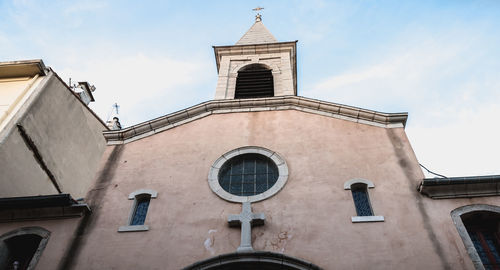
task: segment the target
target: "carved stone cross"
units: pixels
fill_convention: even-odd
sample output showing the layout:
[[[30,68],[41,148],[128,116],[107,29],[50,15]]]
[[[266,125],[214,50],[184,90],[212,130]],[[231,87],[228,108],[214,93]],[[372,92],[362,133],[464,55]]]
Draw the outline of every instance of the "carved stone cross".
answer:
[[[252,247],[251,238],[251,226],[263,225],[265,221],[265,213],[252,213],[251,206],[250,202],[243,202],[242,207],[242,212],[238,215],[229,215],[228,220],[230,226],[241,226],[241,241],[240,245],[237,249],[237,252],[252,252],[254,251]]]

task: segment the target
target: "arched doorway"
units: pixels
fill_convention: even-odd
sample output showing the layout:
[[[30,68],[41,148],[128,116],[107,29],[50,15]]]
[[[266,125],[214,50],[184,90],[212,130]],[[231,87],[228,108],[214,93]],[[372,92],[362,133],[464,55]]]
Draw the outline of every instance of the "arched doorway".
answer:
[[[34,269],[47,243],[50,233],[49,231],[39,227],[25,227],[10,232],[0,236],[0,269],[17,269],[21,270],[26,269]]]
[[[256,252],[246,253],[233,253],[221,255],[197,262],[184,268],[184,270],[192,270],[196,269],[213,270],[273,270],[277,269],[284,270],[317,270],[322,268],[303,260],[278,253],[257,251]]]

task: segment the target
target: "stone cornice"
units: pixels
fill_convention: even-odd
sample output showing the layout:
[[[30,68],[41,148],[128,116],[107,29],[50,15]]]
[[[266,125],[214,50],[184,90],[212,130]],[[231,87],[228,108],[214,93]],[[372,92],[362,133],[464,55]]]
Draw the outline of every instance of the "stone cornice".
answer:
[[[295,61],[296,55],[296,45],[297,41],[290,41],[288,42],[283,42],[269,43],[259,44],[237,45],[217,46],[213,46],[216,61],[217,71],[219,71],[220,65],[220,57],[223,55],[245,55],[264,54],[271,53],[288,52],[292,55],[291,59]]]
[[[419,192],[431,198],[436,199],[463,198],[490,196],[496,196],[500,195],[500,175],[488,175],[486,176],[454,177],[446,178],[428,178],[424,179],[419,186]]]
[[[406,123],[408,115],[407,113],[383,113],[340,104],[322,101],[303,97],[293,96],[247,99],[238,99],[212,100],[160,117],[120,130],[104,131],[103,133],[105,138],[109,144],[122,144],[137,140],[213,114],[244,112],[274,111],[285,110],[296,110],[349,121],[359,123],[386,128],[391,128],[404,127]]]

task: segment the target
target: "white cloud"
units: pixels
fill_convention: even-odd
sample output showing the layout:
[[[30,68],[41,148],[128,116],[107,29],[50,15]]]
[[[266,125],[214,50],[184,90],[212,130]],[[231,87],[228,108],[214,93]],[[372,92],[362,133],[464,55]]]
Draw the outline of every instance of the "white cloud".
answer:
[[[139,53],[132,55],[120,54],[102,58],[86,59],[79,65],[56,70],[63,79],[73,78],[80,81],[87,80],[96,86],[95,96],[97,101],[90,106],[103,118],[106,118],[113,104],[116,102],[121,106],[120,115],[123,125],[130,125],[171,112],[168,108],[177,108],[176,104],[183,104],[184,100],[193,100],[196,85],[207,80],[206,73],[206,64],[194,61],[178,61],[163,55],[154,55],[143,53]]]
[[[420,162],[430,169],[438,173],[448,176],[460,176],[494,174],[500,174],[500,169],[498,165],[500,149],[500,126],[498,117],[500,117],[500,106],[491,104],[474,110],[465,109],[455,111],[455,117],[451,121],[440,126],[426,127],[424,125],[414,126],[408,126],[406,131],[418,158]],[[434,176],[427,174],[428,178]]]
[[[407,132],[420,162],[430,169],[448,176],[493,174],[500,174],[498,164],[500,148],[500,105],[500,78],[497,70],[485,70],[479,74],[473,74],[474,69],[494,56],[484,55],[481,45],[487,43],[487,39],[479,35],[471,37],[459,31],[445,36],[435,37],[414,36],[395,44],[385,52],[374,58],[379,59],[378,63],[359,66],[340,74],[331,76],[309,87],[305,87],[304,95],[367,108],[385,111],[406,110],[410,112]]]

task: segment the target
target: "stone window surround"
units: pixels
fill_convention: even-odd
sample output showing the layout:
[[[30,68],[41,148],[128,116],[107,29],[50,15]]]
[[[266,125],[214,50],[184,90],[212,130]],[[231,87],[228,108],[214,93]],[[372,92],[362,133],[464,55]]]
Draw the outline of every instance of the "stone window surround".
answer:
[[[144,231],[148,231],[150,226],[146,225],[130,225],[138,202],[138,198],[144,195],[149,195],[151,199],[157,198],[157,191],[149,189],[139,189],[129,194],[128,199],[130,200],[134,200],[133,203],[128,219],[127,224],[129,225],[119,227],[118,232],[127,232]]]
[[[492,212],[500,214],[500,207],[491,205],[481,204],[474,204],[472,205],[468,205],[457,208],[451,211],[451,217],[463,242],[468,254],[472,261],[476,270],[483,270],[485,269],[481,260],[468,233],[462,220],[461,216],[468,213],[480,211]]]
[[[23,227],[18,229],[11,231],[0,236],[0,242],[2,242],[13,237],[23,235],[32,234],[40,236],[42,238],[37,249],[32,258],[28,266],[27,270],[34,269],[36,266],[48,242],[51,232],[43,228],[39,227]]]
[[[257,202],[269,198],[281,190],[288,180],[288,168],[285,160],[277,153],[262,147],[254,146],[245,146],[229,151],[218,158],[213,164],[210,169],[208,177],[208,184],[213,192],[223,199],[232,202],[237,202],[241,203],[246,202]],[[249,153],[260,154],[265,156],[272,160],[278,168],[279,175],[275,184],[265,192],[251,196],[239,196],[231,194],[225,190],[220,186],[218,176],[220,169],[226,161],[236,156]]]
[[[356,223],[375,222],[381,222],[385,221],[385,220],[384,216],[377,216],[373,215],[375,216],[352,216],[351,219],[352,223]],[[355,184],[365,184],[367,185],[367,189],[372,188],[376,187],[375,186],[371,181],[364,179],[359,179],[355,178],[357,179],[352,179],[345,182],[344,185],[344,190],[351,190],[351,186]],[[368,199],[371,205],[371,202],[369,198],[368,189],[367,191]]]
[[[274,63],[256,58],[257,59],[247,59],[249,60],[244,62],[238,61],[234,62],[242,62],[235,65],[231,70],[228,75],[228,79],[234,83],[234,86],[232,83],[231,89],[226,88],[226,98],[231,99],[235,99],[236,91],[236,84],[238,76],[238,72],[243,69],[251,65],[258,64],[266,67],[266,68],[271,70],[273,78],[273,96],[282,96],[282,93],[276,92],[283,89],[280,89],[280,81],[281,71],[279,67]]]

